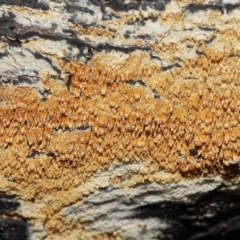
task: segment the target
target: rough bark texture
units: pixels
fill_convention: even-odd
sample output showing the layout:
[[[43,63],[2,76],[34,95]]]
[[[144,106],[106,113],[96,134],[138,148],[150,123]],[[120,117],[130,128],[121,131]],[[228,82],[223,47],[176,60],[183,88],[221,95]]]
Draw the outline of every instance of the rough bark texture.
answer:
[[[190,240],[205,239],[232,239],[240,234],[240,198],[238,194],[240,154],[240,79],[240,4],[238,0],[108,0],[61,0],[46,1],[24,0],[0,0],[0,214],[0,239],[145,239],[186,239]]]

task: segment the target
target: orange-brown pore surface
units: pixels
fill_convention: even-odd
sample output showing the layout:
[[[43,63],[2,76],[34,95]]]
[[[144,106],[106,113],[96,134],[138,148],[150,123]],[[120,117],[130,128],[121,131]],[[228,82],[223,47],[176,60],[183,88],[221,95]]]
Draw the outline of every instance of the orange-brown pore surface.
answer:
[[[220,64],[230,66],[229,60],[223,57],[215,62],[205,56],[189,60],[195,63],[190,65],[185,69],[180,69],[164,72],[149,67],[141,69],[141,66],[132,73],[127,74],[121,70],[117,71],[104,70],[100,67],[82,65],[75,62],[62,67],[71,72],[71,77],[69,90],[60,82],[47,79],[45,85],[52,93],[44,102],[40,99],[35,89],[24,87],[1,87],[1,108],[0,145],[3,153],[0,157],[5,159],[0,162],[2,170],[8,175],[15,179],[26,180],[30,178],[52,178],[61,176],[64,167],[77,168],[82,173],[81,178],[84,182],[95,171],[109,166],[115,160],[126,162],[138,158],[155,165],[154,172],[162,168],[168,172],[180,171],[184,173],[208,172],[223,173],[233,159],[238,159],[240,142],[239,111],[240,104],[239,95],[239,83],[237,70],[225,69],[219,70],[214,74],[216,68],[221,69]],[[177,80],[186,71],[199,72],[197,65],[202,66],[203,75],[201,80]],[[125,83],[133,78],[140,79],[146,82],[148,86],[134,86]],[[196,149],[202,157],[199,161],[189,153],[189,149]],[[159,94],[160,98],[154,98],[153,89]],[[92,127],[83,131],[77,130],[84,126]],[[30,159],[33,152],[38,153],[34,160]],[[212,64],[211,69],[205,68],[205,64]],[[207,72],[208,77],[204,78],[204,72]]]
[[[142,179],[151,179],[151,174],[160,170],[172,173],[180,172],[184,178],[210,174],[237,174],[239,169],[240,129],[239,123],[240,117],[239,82],[239,56],[237,52],[232,53],[236,58],[220,52],[209,52],[194,59],[190,59],[181,64],[183,68],[176,68],[166,71],[151,63],[148,55],[132,54],[124,64],[108,65],[108,61],[99,61],[104,57],[100,55],[88,66],[73,61],[69,64],[61,63],[63,69],[71,74],[69,80],[65,82],[53,80],[47,77],[43,82],[45,87],[52,92],[45,100],[41,100],[36,89],[29,87],[1,87],[0,123],[0,172],[7,178],[20,185],[11,185],[13,190],[21,191],[24,197],[30,200],[35,197],[43,197],[48,190],[59,192],[68,190],[86,181],[95,173],[108,168],[111,164],[119,162],[129,162],[139,159],[149,167],[149,173],[145,174]],[[147,86],[127,84],[130,79],[140,79],[145,82]],[[184,79],[191,74],[195,79]],[[63,205],[68,204],[70,200],[65,203],[63,198]],[[160,96],[155,99],[154,94]]]

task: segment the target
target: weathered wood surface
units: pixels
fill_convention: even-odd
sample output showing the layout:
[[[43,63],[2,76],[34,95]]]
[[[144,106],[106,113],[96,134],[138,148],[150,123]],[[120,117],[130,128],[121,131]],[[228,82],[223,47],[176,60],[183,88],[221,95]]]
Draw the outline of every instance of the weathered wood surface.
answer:
[[[240,131],[240,81],[239,77],[240,69],[240,4],[238,0],[195,0],[157,0],[88,0],[70,1],[0,0],[0,192],[0,239],[182,239],[205,239],[210,236],[218,239],[233,238],[239,231],[239,206],[238,202]]]

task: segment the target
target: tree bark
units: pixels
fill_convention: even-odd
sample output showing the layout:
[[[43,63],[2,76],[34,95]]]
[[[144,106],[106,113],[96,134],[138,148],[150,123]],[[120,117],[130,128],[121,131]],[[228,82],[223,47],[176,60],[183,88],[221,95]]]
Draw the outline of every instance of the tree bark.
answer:
[[[143,239],[186,239],[191,240],[212,238],[217,239],[232,239],[240,233],[239,196],[240,102],[239,73],[240,5],[238,0],[182,0],[108,0],[63,0],[42,1],[28,0],[0,0],[0,178],[0,239]]]

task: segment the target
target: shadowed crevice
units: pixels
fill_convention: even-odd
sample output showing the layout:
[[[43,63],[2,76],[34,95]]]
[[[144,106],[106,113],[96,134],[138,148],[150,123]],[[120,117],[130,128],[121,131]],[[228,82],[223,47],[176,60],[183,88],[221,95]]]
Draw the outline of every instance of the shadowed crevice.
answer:
[[[3,240],[28,240],[28,232],[27,223],[24,219],[20,218],[15,218],[17,217],[12,218],[8,217],[0,217],[0,239]]]
[[[187,240],[197,240],[216,239],[225,240],[232,239],[237,240],[240,233],[240,192],[221,192],[216,190],[207,194],[195,202],[196,203],[189,204],[178,202],[163,202],[142,206],[136,209],[134,218],[146,219],[155,217],[168,222],[169,226],[164,232],[164,240],[170,239]]]
[[[238,3],[234,4],[224,4],[220,5],[208,4],[189,4],[186,8],[186,10],[192,12],[190,13],[194,13],[198,11],[205,11],[209,10],[218,11],[222,13],[223,15],[225,9],[227,13],[229,13],[234,10],[239,8],[240,6],[240,4]]]

